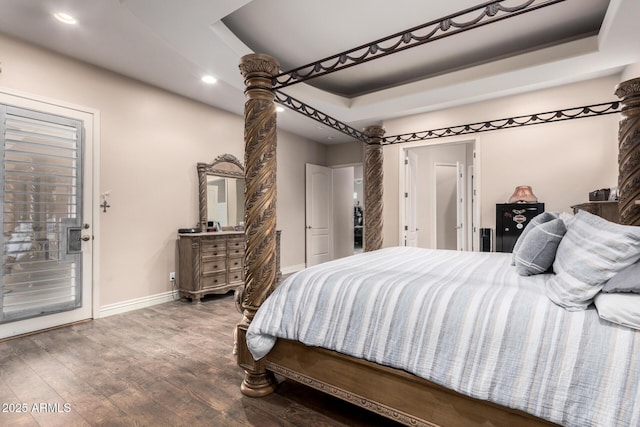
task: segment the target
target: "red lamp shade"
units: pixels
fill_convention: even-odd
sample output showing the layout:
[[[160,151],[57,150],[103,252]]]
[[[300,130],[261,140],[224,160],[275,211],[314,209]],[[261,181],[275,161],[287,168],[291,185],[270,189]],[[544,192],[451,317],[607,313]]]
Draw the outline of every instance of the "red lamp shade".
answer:
[[[509,199],[508,203],[536,203],[538,200],[536,196],[534,195],[530,186],[519,186],[515,188],[514,192]]]

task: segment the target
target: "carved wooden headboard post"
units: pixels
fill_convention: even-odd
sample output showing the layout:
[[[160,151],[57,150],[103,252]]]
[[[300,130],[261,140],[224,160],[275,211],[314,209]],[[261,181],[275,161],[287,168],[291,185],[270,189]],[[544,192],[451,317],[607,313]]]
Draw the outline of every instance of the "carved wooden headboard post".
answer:
[[[622,119],[619,126],[619,155],[618,159],[619,167],[618,179],[620,220],[622,224],[640,226],[640,96],[640,77],[620,83],[617,87],[615,93],[622,101]]]
[[[245,377],[240,388],[244,394],[253,397],[259,397],[271,393],[275,388],[276,383],[272,373],[266,371],[263,363],[254,361],[246,346],[246,331],[257,310],[264,301],[275,284],[276,280],[276,117],[272,79],[279,71],[279,64],[274,58],[263,54],[251,54],[243,57],[239,66],[246,85],[245,93],[247,98],[245,105],[245,235],[246,239],[245,262],[245,286],[242,300],[243,318],[236,330],[237,357],[238,363],[245,371]]]
[[[383,238],[382,239],[383,223],[383,150],[381,142],[385,132],[384,128],[380,126],[370,126],[362,130],[369,139],[369,143],[365,146],[364,179],[364,251],[372,251],[382,248]]]

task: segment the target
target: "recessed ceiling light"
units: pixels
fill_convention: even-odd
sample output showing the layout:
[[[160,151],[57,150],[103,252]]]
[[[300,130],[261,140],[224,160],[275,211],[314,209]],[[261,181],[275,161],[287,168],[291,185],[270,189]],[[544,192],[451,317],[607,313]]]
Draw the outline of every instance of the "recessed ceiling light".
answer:
[[[208,84],[213,84],[217,82],[217,79],[214,77],[210,75],[206,75],[201,78],[201,80],[204,82]]]
[[[65,23],[66,24],[73,25],[77,23],[77,19],[70,15],[66,13],[62,12],[56,12],[58,13],[54,13],[54,17],[61,22]]]
[[[276,112],[283,112],[285,111],[284,107],[278,106],[276,108]]]

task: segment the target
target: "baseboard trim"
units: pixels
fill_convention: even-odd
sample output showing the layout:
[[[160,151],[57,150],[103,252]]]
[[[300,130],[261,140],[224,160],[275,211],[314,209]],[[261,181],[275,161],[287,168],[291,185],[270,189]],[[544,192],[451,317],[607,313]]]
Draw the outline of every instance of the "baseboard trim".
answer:
[[[123,313],[139,309],[153,306],[159,304],[172,301],[179,299],[178,292],[176,291],[167,291],[167,292],[134,299],[112,304],[110,304],[100,307],[97,318],[101,318]]]
[[[294,273],[303,269],[306,268],[306,264],[299,264],[297,265],[289,266],[282,268],[281,269],[282,274],[285,275]]]
[[[179,299],[178,292],[176,291],[167,291],[167,292],[129,300],[100,307],[98,314],[95,318],[101,318],[123,313],[139,309],[153,306],[159,304],[172,301]],[[282,275],[292,274],[305,268],[306,264],[300,264],[281,268]]]

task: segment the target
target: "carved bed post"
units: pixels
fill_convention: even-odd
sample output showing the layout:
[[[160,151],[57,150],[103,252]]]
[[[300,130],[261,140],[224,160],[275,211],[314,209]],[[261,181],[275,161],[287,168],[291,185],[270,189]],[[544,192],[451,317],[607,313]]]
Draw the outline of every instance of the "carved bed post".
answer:
[[[622,119],[619,126],[619,174],[618,178],[620,219],[622,224],[640,226],[640,77],[620,83],[617,87],[615,93],[622,100]]]
[[[369,142],[365,147],[364,178],[365,178],[364,201],[364,250],[368,252],[382,248],[383,215],[383,151],[381,143],[382,138],[385,132],[384,128],[380,126],[370,126],[362,130],[364,134],[370,138]]]
[[[273,288],[276,280],[276,114],[272,89],[272,77],[279,73],[279,64],[271,56],[260,54],[249,54],[241,59],[240,70],[245,80],[247,100],[245,104],[245,232],[246,241],[245,262],[245,286],[242,300],[243,320],[237,327],[237,353],[238,363],[245,371],[245,377],[241,386],[242,393],[253,398],[270,394],[275,388],[276,383],[273,374],[265,370],[263,363],[254,361],[246,346],[246,331],[257,310]]]

